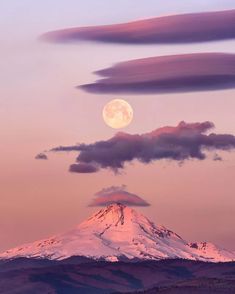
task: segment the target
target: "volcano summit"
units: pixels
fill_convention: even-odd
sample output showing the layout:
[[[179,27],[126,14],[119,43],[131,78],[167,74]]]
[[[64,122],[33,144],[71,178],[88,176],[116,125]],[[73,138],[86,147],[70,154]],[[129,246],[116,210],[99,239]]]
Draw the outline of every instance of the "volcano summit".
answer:
[[[165,227],[156,225],[143,215],[135,210],[120,203],[114,203],[96,212],[92,216],[70,231],[54,236],[50,238],[28,244],[15,248],[6,251],[0,255],[0,259],[12,259],[20,257],[49,259],[54,260],[60,260],[75,256],[82,256],[97,260],[115,261],[126,260],[150,260],[173,259],[184,259],[205,261],[220,262],[235,261],[235,252],[231,252],[221,249],[210,243],[203,242],[195,243],[189,243],[183,239],[178,235]]]

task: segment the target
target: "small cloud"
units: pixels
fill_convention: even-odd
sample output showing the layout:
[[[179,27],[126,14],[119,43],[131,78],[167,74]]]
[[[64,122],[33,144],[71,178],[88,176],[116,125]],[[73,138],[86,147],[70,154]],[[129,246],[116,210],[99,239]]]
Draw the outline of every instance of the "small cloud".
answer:
[[[98,171],[98,168],[95,166],[91,164],[81,163],[77,163],[79,164],[74,164],[70,165],[69,171],[73,173],[94,173]]]
[[[122,185],[124,186],[113,186],[106,188],[103,189],[95,194],[95,197],[89,205],[89,206],[93,207],[94,206],[106,206],[113,203],[120,203],[129,206],[144,206],[142,207],[150,206],[150,204],[137,195],[126,191],[126,186]]]
[[[35,159],[40,160],[47,160],[48,159],[47,155],[43,153],[40,153],[36,155],[35,158]]]

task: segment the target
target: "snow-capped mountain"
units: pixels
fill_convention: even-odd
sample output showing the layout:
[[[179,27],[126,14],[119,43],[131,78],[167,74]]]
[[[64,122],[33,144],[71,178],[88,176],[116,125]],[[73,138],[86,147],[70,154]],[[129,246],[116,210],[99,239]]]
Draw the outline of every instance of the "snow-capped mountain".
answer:
[[[96,259],[103,259],[111,261],[117,261],[124,258],[151,259],[156,260],[160,259],[177,258],[219,262],[220,261],[230,261],[235,260],[235,253],[219,249],[215,245],[208,243],[188,243],[175,233],[162,226],[157,226],[140,213],[133,209],[122,204],[112,204],[94,214],[75,228],[65,233],[46,239],[8,250],[0,255],[0,259],[9,259],[19,257],[58,259],[59,260],[74,256],[84,256]]]

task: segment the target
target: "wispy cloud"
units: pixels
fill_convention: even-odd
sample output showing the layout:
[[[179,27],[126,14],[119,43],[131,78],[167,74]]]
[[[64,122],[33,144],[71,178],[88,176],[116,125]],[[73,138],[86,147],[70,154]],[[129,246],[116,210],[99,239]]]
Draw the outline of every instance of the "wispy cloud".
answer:
[[[167,126],[162,128],[157,129],[149,133],[139,134],[134,135],[125,133],[118,133],[109,140],[99,141],[92,144],[81,144],[69,146],[62,146],[54,148],[50,151],[57,152],[78,151],[77,164],[87,166],[94,172],[103,169],[111,169],[116,172],[124,168],[126,163],[136,160],[146,164],[163,159],[167,159],[182,162],[186,160],[195,159],[202,160],[206,159],[205,151],[211,151],[215,152],[221,150],[227,151],[235,149],[235,136],[230,134],[217,134],[213,133],[207,134],[215,125],[211,122],[207,121],[200,123],[189,123],[181,122],[175,127],[171,127]],[[76,170],[81,173],[87,172],[87,168]]]
[[[116,43],[141,44],[164,43],[186,43],[210,41],[221,40],[235,38],[235,10],[229,10],[225,11],[211,12],[196,13],[158,17],[150,19],[135,21],[127,23],[108,25],[72,28],[49,32],[43,35],[41,39],[54,42],[72,42],[82,40],[86,40],[103,42]]]

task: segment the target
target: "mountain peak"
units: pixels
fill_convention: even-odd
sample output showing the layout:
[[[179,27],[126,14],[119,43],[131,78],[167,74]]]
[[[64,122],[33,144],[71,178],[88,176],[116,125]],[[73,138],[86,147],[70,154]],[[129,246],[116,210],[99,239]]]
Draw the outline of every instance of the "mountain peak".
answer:
[[[124,204],[120,202],[114,202],[106,206],[106,208],[113,209],[119,209],[117,208],[122,209],[128,207]]]
[[[108,212],[108,211],[110,212],[111,211],[115,212],[122,211],[127,208],[129,210],[131,210],[131,208],[130,208],[124,204],[119,202],[114,202],[106,206],[102,209],[100,210],[104,210]]]
[[[124,204],[118,202],[114,202],[96,212],[89,218],[79,225],[79,227],[87,226],[91,226],[93,222],[96,227],[100,224],[110,228],[114,226],[125,225],[130,225],[135,221],[139,222],[138,221],[138,219],[147,219],[142,214]]]
[[[235,260],[235,254],[225,250],[221,250],[213,245],[206,243],[188,243],[175,233],[162,226],[157,226],[146,217],[139,212],[121,203],[113,203],[95,212],[92,216],[70,231],[54,236],[50,238],[38,241],[8,250],[0,255],[0,259],[6,259],[20,257],[27,257],[57,259],[64,259],[73,256],[83,256],[95,259],[103,259],[111,261],[117,261],[123,258],[130,259],[152,259],[156,260],[169,258],[173,259],[175,258],[201,260],[206,261],[228,261]]]

